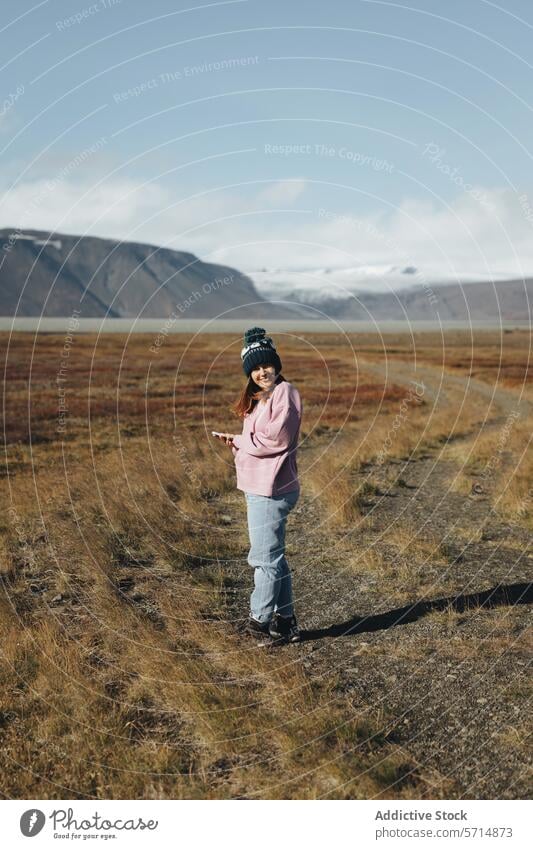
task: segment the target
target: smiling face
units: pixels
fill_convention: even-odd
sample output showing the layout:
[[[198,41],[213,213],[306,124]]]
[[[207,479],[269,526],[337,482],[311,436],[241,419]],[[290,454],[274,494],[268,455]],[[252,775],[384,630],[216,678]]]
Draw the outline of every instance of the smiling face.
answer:
[[[276,371],[274,366],[261,364],[251,372],[251,376],[254,382],[262,389],[267,391],[274,386],[276,377]]]

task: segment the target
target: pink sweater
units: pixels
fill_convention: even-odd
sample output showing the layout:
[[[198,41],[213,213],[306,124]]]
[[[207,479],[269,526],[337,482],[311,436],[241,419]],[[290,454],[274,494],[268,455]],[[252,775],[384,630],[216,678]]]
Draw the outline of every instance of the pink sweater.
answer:
[[[245,492],[267,496],[280,495],[300,489],[296,457],[302,411],[302,404],[298,390],[288,380],[276,384],[266,403],[258,402],[250,413],[244,416],[242,434],[235,436],[232,449],[237,473],[237,488]]]

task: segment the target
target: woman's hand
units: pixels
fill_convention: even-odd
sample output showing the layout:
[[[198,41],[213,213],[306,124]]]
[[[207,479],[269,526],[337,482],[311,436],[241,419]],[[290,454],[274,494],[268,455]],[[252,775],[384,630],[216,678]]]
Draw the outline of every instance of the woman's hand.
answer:
[[[233,442],[234,436],[233,434],[222,433],[218,435],[219,439],[224,442],[224,444],[231,446]]]

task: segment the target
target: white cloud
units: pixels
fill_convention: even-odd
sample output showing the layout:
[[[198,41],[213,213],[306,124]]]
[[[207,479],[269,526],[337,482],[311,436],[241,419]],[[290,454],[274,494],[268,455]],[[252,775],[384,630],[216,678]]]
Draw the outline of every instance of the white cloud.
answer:
[[[0,205],[0,226],[31,228],[146,242],[192,252],[209,261],[224,262],[246,271],[265,267],[291,270],[413,264],[429,277],[451,277],[456,273],[516,276],[533,273],[533,224],[527,217],[524,204],[509,190],[484,191],[488,204],[482,204],[468,193],[459,194],[448,209],[434,202],[407,199],[394,211],[362,216],[338,216],[334,210],[319,211],[324,205],[322,188],[302,180],[278,181],[266,187],[245,188],[241,193],[208,191],[190,199],[160,182],[144,183],[132,178],[110,178],[95,187],[81,171],[49,184],[45,179],[24,183],[4,193]],[[305,204],[297,201],[305,191]]]
[[[480,272],[485,274],[505,272],[514,275],[533,272],[533,232],[531,223],[527,221],[516,195],[508,190],[485,191],[487,205],[464,193],[460,194],[448,208],[415,201],[405,202],[391,218],[388,228],[392,238],[404,245],[417,264],[434,270]]]
[[[414,265],[434,278],[463,274],[489,276],[533,274],[533,223],[527,217],[515,194],[505,190],[493,191],[484,190],[491,209],[465,194],[460,195],[446,208],[430,202],[406,199],[394,212],[361,216],[336,216],[332,209],[319,214],[320,205],[309,201],[306,194],[306,207],[312,210],[308,215],[278,217],[277,223],[261,221],[260,237],[268,243],[249,247],[222,249],[218,252],[229,262],[239,262],[241,266],[250,269],[267,268],[310,269],[323,267],[340,268],[362,265]]]
[[[103,182],[99,185],[87,184],[82,181],[49,178],[25,183],[4,192],[0,205],[0,218],[2,225],[29,229],[56,230],[72,234],[90,234],[120,238],[151,212],[156,212],[166,200],[166,193],[159,185],[153,185],[141,188],[138,182],[126,179]]]
[[[298,199],[304,191],[306,186],[306,181],[302,179],[296,179],[292,180],[280,181],[264,189],[260,192],[257,199],[260,204],[282,206],[286,204],[291,204]]]

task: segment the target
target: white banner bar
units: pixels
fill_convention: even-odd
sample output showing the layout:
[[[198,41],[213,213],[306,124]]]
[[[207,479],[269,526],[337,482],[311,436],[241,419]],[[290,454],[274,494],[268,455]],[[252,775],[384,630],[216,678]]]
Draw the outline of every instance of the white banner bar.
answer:
[[[432,847],[524,847],[531,844],[531,800],[457,801],[280,801],[111,800],[89,801],[6,800],[2,802],[3,844],[8,847],[27,846],[42,847],[78,844],[145,847],[164,845],[192,848],[211,844],[220,849],[246,849],[265,842],[280,841],[287,846],[304,846],[308,849],[322,849],[326,846],[358,847]]]

